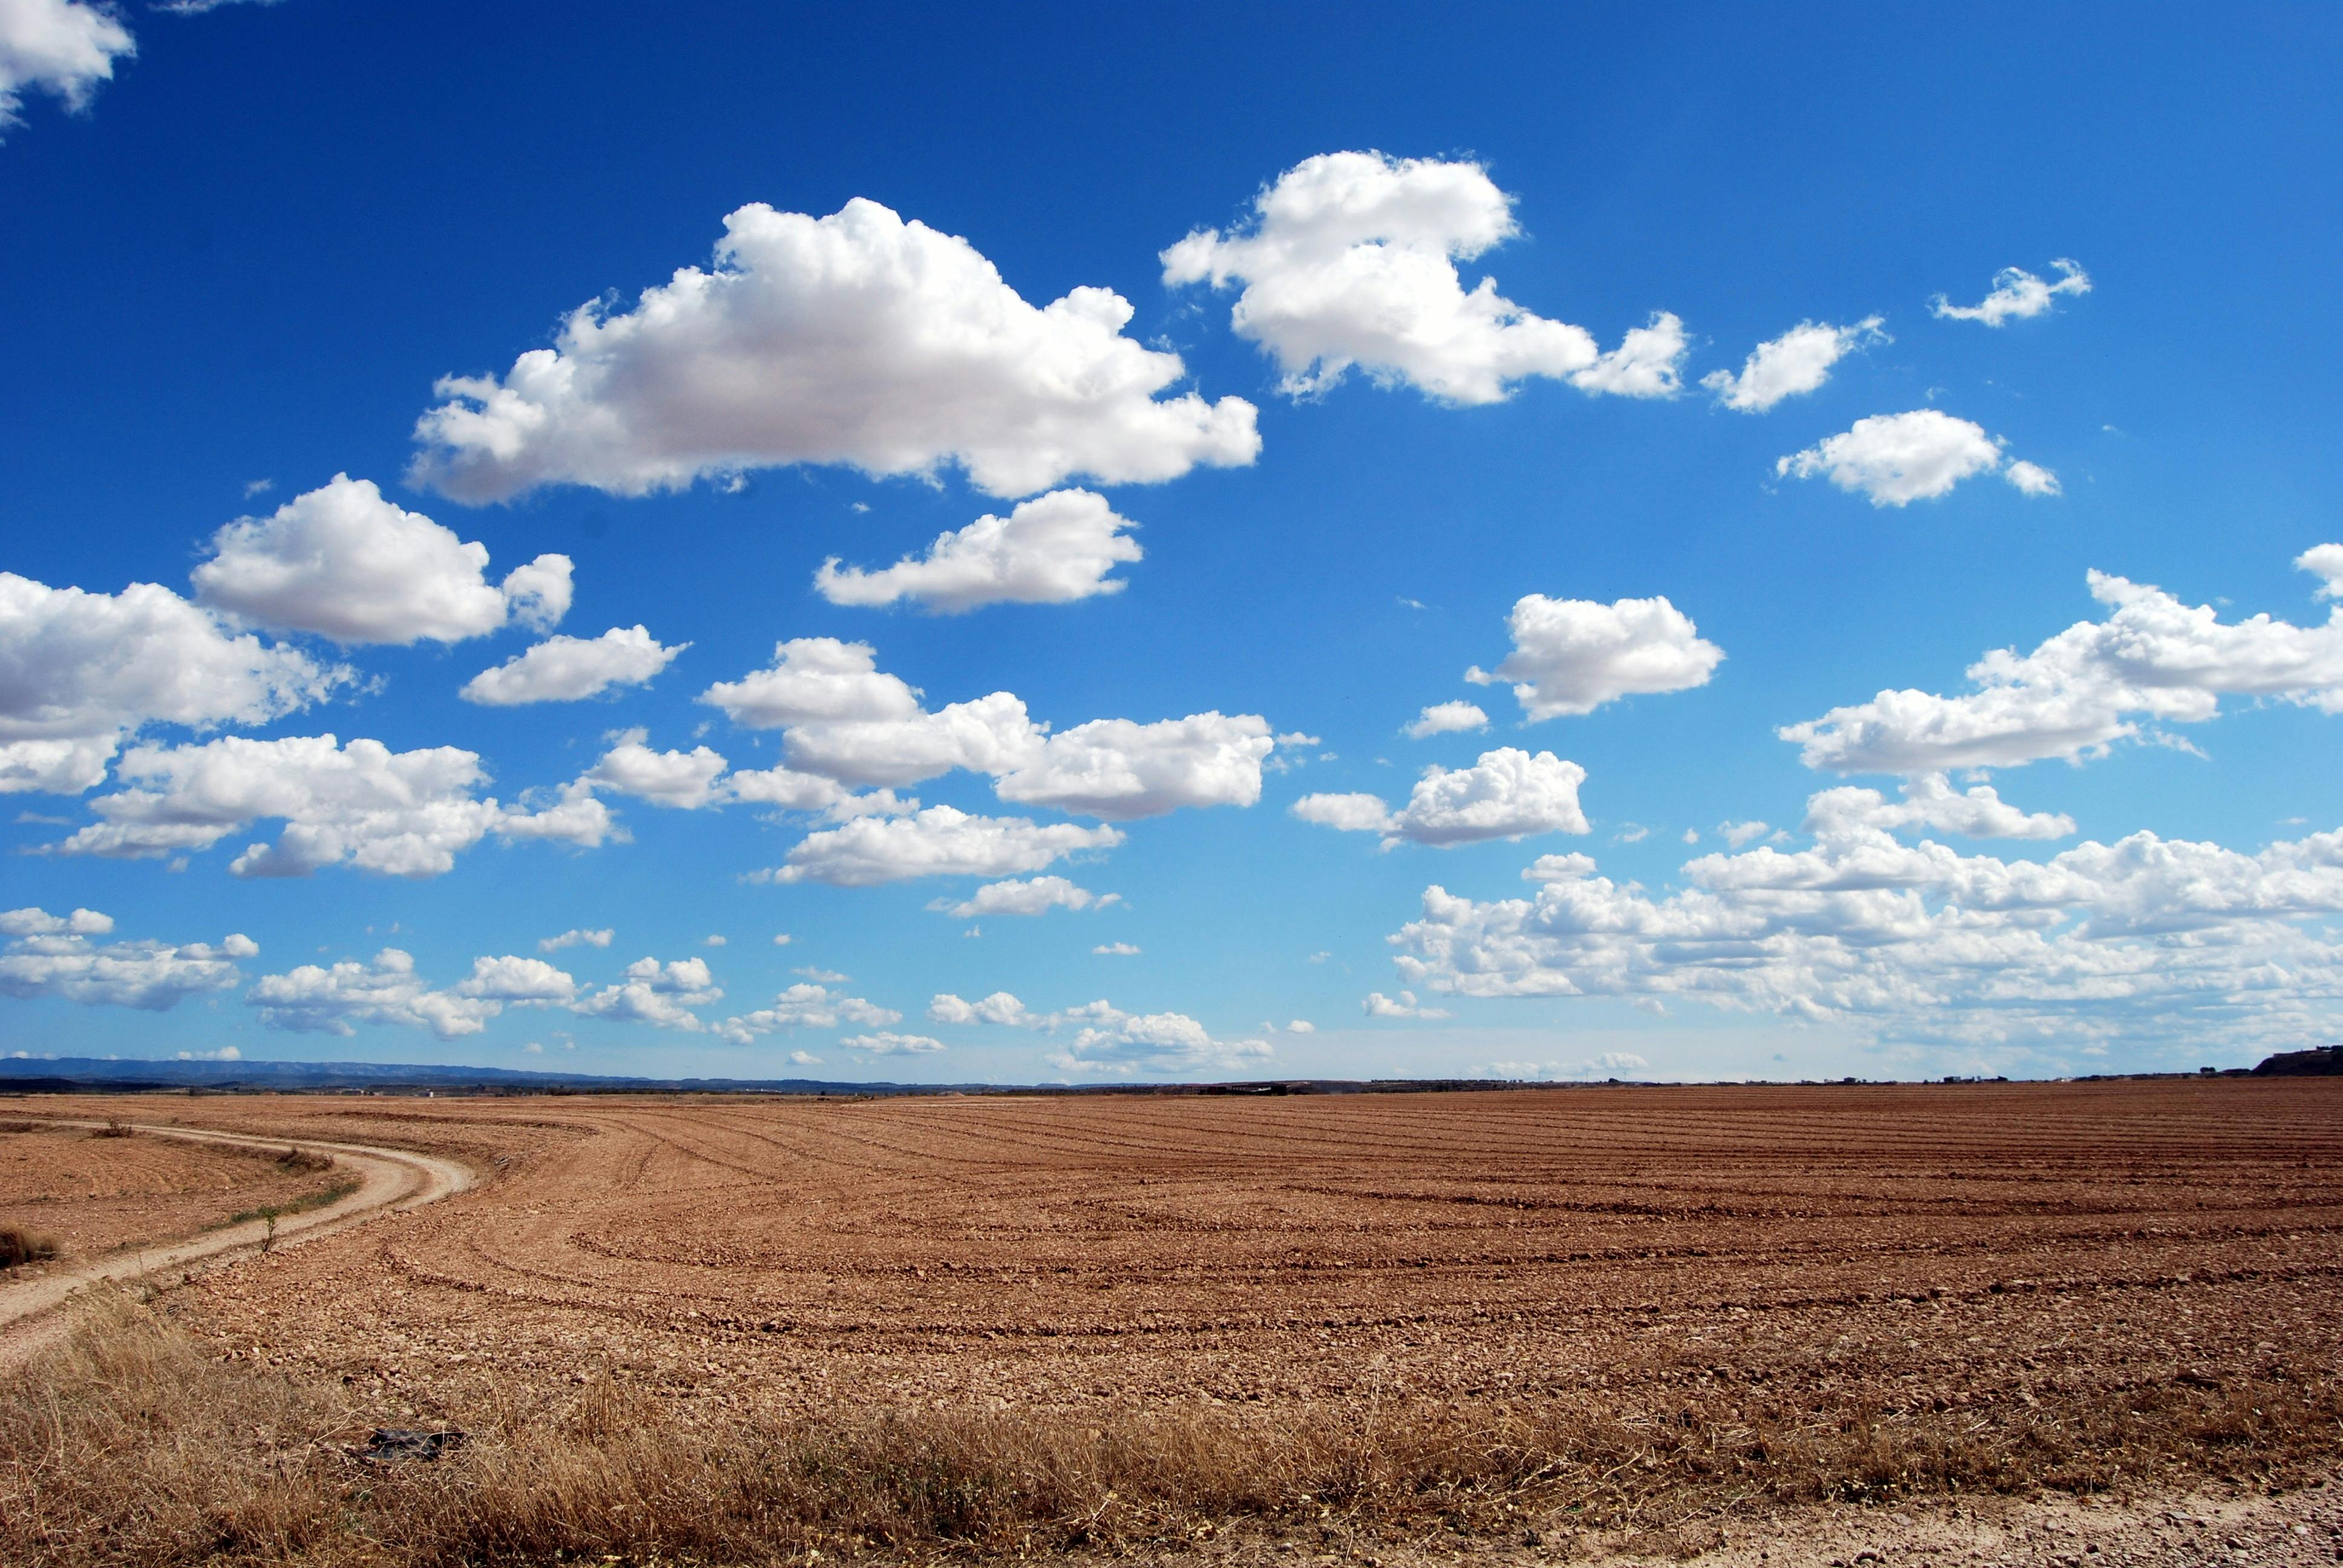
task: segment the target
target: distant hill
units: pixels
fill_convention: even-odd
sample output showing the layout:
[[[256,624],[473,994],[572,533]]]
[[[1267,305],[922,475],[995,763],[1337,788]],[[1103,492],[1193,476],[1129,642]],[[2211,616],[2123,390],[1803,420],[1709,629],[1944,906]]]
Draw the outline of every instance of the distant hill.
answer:
[[[2257,1076],[2291,1076],[2343,1075],[2343,1044],[2272,1054],[2250,1070]]]

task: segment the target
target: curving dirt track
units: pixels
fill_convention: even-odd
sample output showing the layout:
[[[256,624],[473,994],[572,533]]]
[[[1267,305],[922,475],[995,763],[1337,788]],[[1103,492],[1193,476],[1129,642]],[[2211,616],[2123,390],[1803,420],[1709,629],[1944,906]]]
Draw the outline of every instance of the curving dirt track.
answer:
[[[408,1210],[468,1189],[474,1180],[470,1169],[452,1160],[397,1149],[303,1141],[297,1147],[330,1156],[357,1181],[354,1189],[330,1203],[269,1222],[258,1220],[214,1228],[192,1236],[164,1235],[85,1259],[72,1259],[35,1274],[0,1282],[0,1367],[20,1360],[51,1337],[61,1325],[54,1310],[90,1284],[177,1271],[268,1244],[272,1252],[334,1233],[383,1211]],[[102,1141],[103,1160],[91,1174],[98,1185],[124,1191],[140,1190],[158,1176],[185,1180],[186,1171],[146,1141],[239,1148],[273,1153],[286,1148],[289,1140],[109,1118],[129,1127],[136,1137]],[[31,1118],[41,1130],[94,1131],[107,1122],[63,1118]]]
[[[1275,1099],[559,1100],[187,1101],[180,1113],[259,1130],[443,1147],[504,1174],[467,1198],[200,1282],[181,1306],[187,1322],[265,1358],[401,1387],[490,1359],[509,1377],[558,1382],[608,1361],[668,1395],[723,1404],[1080,1407],[1096,1402],[1538,1400],[1588,1394],[1672,1406],[1730,1390],[1808,1409],[1859,1395],[1886,1411],[2053,1401],[2188,1379],[2218,1381],[2278,1359],[2343,1364],[2343,1083],[2236,1081],[2082,1084],[1585,1090]]]

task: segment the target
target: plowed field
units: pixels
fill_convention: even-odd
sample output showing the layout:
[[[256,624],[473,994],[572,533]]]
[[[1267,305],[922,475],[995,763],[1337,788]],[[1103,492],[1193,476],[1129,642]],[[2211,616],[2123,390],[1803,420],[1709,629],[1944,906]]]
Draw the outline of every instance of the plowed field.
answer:
[[[89,1257],[134,1244],[173,1239],[220,1225],[240,1212],[295,1203],[333,1185],[337,1175],[315,1170],[287,1170],[266,1152],[143,1136],[94,1137],[88,1130],[55,1130],[33,1121],[0,1118],[0,1224],[55,1237],[64,1261]]]
[[[1593,1523],[1687,1552],[1807,1501],[2288,1483],[2333,1475],[2343,1435],[2343,1081],[2218,1080],[2076,1084],[1572,1090],[1297,1097],[942,1097],[891,1100],[229,1098],[23,1103],[38,1110],[429,1151],[468,1161],[483,1184],[444,1201],[175,1284],[163,1303],[224,1378],[256,1362],[267,1378],[178,1396],[203,1411],[310,1388],[357,1425],[412,1417],[490,1433],[470,1458],[348,1527],[371,1540],[409,1531],[418,1562],[511,1543],[524,1516],[532,1549],[742,1559],[874,1542],[1193,1543],[1228,1516],[1369,1563],[1392,1542],[1438,1559],[1446,1533],[1536,1556]],[[297,1462],[318,1521],[350,1506],[330,1446]],[[238,1463],[290,1474],[273,1437]],[[229,1442],[278,1425],[221,1416]]]
[[[1858,1392],[1887,1407],[2019,1401],[2227,1372],[2308,1353],[2343,1365],[2343,1083],[2186,1081],[2060,1085],[1602,1090],[1263,1099],[930,1099],[856,1101],[180,1101],[176,1114],[223,1125],[452,1148],[500,1177],[475,1194],[206,1283],[186,1307],[192,1320],[270,1355],[347,1372],[413,1376],[447,1359],[490,1357],[523,1374],[563,1379],[610,1357],[673,1393],[775,1401],[1075,1406],[1103,1401],[1544,1400],[1590,1388],[1670,1400],[1754,1382],[1796,1404]]]

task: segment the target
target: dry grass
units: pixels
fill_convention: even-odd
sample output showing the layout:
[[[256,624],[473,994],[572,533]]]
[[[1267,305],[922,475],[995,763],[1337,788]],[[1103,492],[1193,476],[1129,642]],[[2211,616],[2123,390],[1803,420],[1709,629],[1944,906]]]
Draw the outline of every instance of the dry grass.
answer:
[[[1584,1525],[1631,1525],[1659,1536],[1819,1497],[1877,1500],[1946,1492],[2087,1491],[2217,1476],[2272,1480],[2333,1457],[2343,1404],[2329,1368],[2268,1365],[2222,1389],[2179,1382],[2051,1407],[1777,1412],[1721,1399],[1663,1412],[1584,1406],[1478,1410],[1361,1402],[1260,1420],[1185,1410],[1123,1410],[1084,1418],[850,1410],[826,1421],[734,1416],[696,1424],[608,1373],[558,1398],[528,1399],[490,1380],[440,1390],[438,1415],[471,1436],[452,1459],[370,1466],[355,1455],[372,1424],[415,1424],[353,1402],[347,1390],[213,1358],[148,1310],[119,1295],[97,1302],[65,1345],[0,1387],[0,1514],[25,1563],[519,1564],[616,1553],[633,1562],[767,1563],[806,1553],[1011,1555],[1060,1547],[1175,1547],[1223,1532],[1340,1543],[1481,1535],[1521,1541]]]
[[[0,1226],[0,1268],[11,1267],[28,1262],[50,1260],[59,1255],[60,1244],[54,1236],[12,1225]]]
[[[89,1136],[99,1139],[127,1138],[136,1136],[136,1130],[116,1120],[110,1120],[106,1126],[93,1131]]]

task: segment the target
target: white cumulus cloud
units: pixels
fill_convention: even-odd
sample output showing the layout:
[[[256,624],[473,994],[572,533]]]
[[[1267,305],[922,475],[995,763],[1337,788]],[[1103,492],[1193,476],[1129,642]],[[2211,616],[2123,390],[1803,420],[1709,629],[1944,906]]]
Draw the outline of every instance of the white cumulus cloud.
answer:
[[[1584,768],[1548,752],[1531,754],[1513,747],[1484,751],[1472,768],[1456,769],[1429,766],[1413,787],[1407,806],[1393,813],[1378,797],[1363,794],[1322,794],[1302,797],[1290,809],[1296,818],[1344,830],[1381,832],[1385,849],[1407,842],[1443,848],[1553,832],[1584,833],[1590,829],[1577,797],[1585,775]]]
[[[978,888],[969,900],[958,901],[941,899],[931,901],[927,908],[961,920],[991,916],[1040,916],[1057,907],[1077,910],[1120,902],[1120,894],[1098,896],[1061,876],[1051,875],[988,883]]]
[[[2003,476],[2008,483],[2028,496],[2056,496],[2062,493],[2062,487],[2055,473],[2030,461],[2014,460],[2004,469]]]
[[[770,1006],[724,1020],[714,1027],[718,1035],[742,1045],[761,1035],[800,1029],[830,1029],[850,1024],[877,1028],[900,1022],[901,1013],[873,1004],[866,999],[838,994],[823,983],[807,981],[794,984],[779,993]]]
[[[0,133],[20,122],[23,95],[35,88],[55,95],[70,109],[82,109],[97,85],[112,78],[114,61],[136,53],[133,36],[110,8],[76,0],[0,0]]]
[[[1234,1070],[1256,1064],[1274,1055],[1270,1042],[1258,1038],[1218,1039],[1196,1018],[1175,1012],[1131,1014],[1101,1000],[1058,1016],[1058,1022],[1081,1021],[1081,1030],[1050,1059],[1061,1070],[1167,1073]]]
[[[317,633],[345,644],[407,645],[426,639],[447,643],[488,634],[512,619],[540,631],[559,621],[570,605],[572,563],[566,555],[543,554],[493,586],[485,578],[488,549],[385,498],[373,482],[337,475],[326,486],[293,498],[266,518],[246,518],[222,527],[211,540],[212,555],[190,574],[198,602],[260,625]]]
[[[1005,690],[928,711],[918,689],[876,668],[876,654],[868,644],[810,637],[779,643],[771,667],[710,688],[699,698],[746,727],[784,729],[783,753],[790,769],[850,785],[896,787],[961,769],[990,775],[1001,800],[1121,820],[1161,815],[1183,807],[1250,806],[1259,799],[1262,764],[1279,741],[1262,717],[1210,712],[1150,723],[1111,719],[1089,721],[1054,734],[1031,718],[1021,699]]]
[[[1236,232],[1199,229],[1161,254],[1166,285],[1242,286],[1232,313],[1232,329],[1272,357],[1289,395],[1306,396],[1330,389],[1355,365],[1384,386],[1405,382],[1440,401],[1467,405],[1500,402],[1523,377],[1565,378],[1589,391],[1644,397],[1673,395],[1685,340],[1677,318],[1661,313],[1606,356],[1585,328],[1541,317],[1500,296],[1489,276],[1467,290],[1456,268],[1518,233],[1510,199],[1475,162],[1393,158],[1377,152],[1341,152],[1306,158],[1258,196],[1251,226]]]
[[[1514,1081],[1590,1081],[1646,1072],[1651,1065],[1645,1058],[1634,1052],[1610,1051],[1573,1063],[1555,1061],[1495,1061],[1479,1071],[1483,1075]]]
[[[116,596],[54,587],[0,571],[0,792],[78,793],[98,785],[119,745],[146,725],[164,722],[202,729],[227,724],[260,725],[322,699],[354,676],[345,666],[320,666],[300,651],[229,630],[217,618],[157,584],[133,584]]]
[[[875,475],[930,474],[956,464],[987,494],[1021,497],[1084,474],[1109,484],[1169,480],[1200,464],[1244,465],[1260,450],[1253,407],[1241,398],[1161,394],[1186,374],[1180,357],[1121,336],[1133,309],[1111,290],[1083,286],[1037,310],[970,243],[859,198],[821,219],[752,203],[728,215],[712,268],[685,267],[618,314],[590,303],[567,317],[553,347],[524,352],[505,376],[450,376],[437,385],[444,401],[418,421],[415,478],[466,501],[502,499],[544,484],[575,483],[634,496],[751,468],[802,463],[850,465]]]
[[[558,839],[583,847],[599,846],[614,830],[606,808],[574,789],[542,806],[506,805],[477,794],[488,779],[477,754],[449,746],[394,753],[378,741],[358,738],[344,747],[331,734],[263,741],[236,737],[182,747],[139,746],[124,756],[117,772],[131,787],[93,799],[89,808],[99,819],[55,846],[57,853],[136,859],[201,851],[260,819],[280,819],[287,824],[275,844],[251,844],[228,869],[237,876],[306,875],[321,867],[346,862],[367,871],[408,877],[431,877],[451,869],[456,856],[488,837]]]
[[[2092,282],[2079,264],[2064,258],[2053,260],[2051,267],[2061,275],[2056,282],[2049,282],[2026,270],[2014,266],[2004,268],[1996,276],[1991,292],[1976,307],[1953,306],[1946,296],[1939,293],[1931,302],[1932,312],[1936,317],[1976,321],[1995,327],[2008,319],[2034,317],[2051,309],[2057,296],[2078,296],[2091,291]]]
[[[1723,649],[1699,637],[1694,623],[1664,597],[1621,599],[1610,604],[1530,594],[1518,600],[1507,618],[1514,648],[1493,673],[1470,667],[1464,678],[1479,685],[1510,683],[1527,717],[1534,720],[1586,714],[1625,695],[1668,693],[1704,685],[1725,656]]]
[[[1369,993],[1363,1000],[1363,1012],[1369,1018],[1411,1019],[1436,1020],[1452,1017],[1451,1012],[1439,1008],[1422,1005],[1413,991],[1402,990],[1395,998],[1378,991]]]
[[[1045,1027],[1047,1019],[1031,1013],[1015,995],[1005,991],[997,991],[973,1003],[951,993],[939,993],[932,999],[926,1014],[931,1021],[947,1024],[985,1023],[1014,1027]]]
[[[1417,719],[1404,727],[1403,732],[1410,738],[1420,739],[1441,734],[1469,731],[1485,729],[1489,721],[1484,711],[1470,701],[1455,700],[1423,707]]]
[[[609,948],[614,937],[613,929],[581,929],[574,928],[554,937],[539,940],[537,945],[541,952],[554,952],[571,946],[587,945],[603,949]]]
[[[1964,791],[1955,789],[1944,773],[1936,772],[1906,779],[1900,787],[1902,800],[1891,802],[1875,790],[1846,785],[1812,795],[1801,830],[1819,837],[1841,839],[1858,827],[1900,833],[1920,828],[1974,839],[2052,839],[2071,836],[2077,829],[2073,819],[2064,814],[2028,812],[2003,801],[1991,785],[1976,785]]]
[[[2056,495],[2060,489],[2054,473],[2030,462],[2014,462],[2004,467],[2003,444],[1975,423],[1934,408],[1861,417],[1847,430],[1776,462],[1776,477],[1810,477],[1821,473],[1842,490],[1864,493],[1875,507],[1903,507],[1915,500],[1938,498],[1975,474],[2000,471],[2009,483],[2029,496]]]
[[[1127,582],[1107,576],[1117,565],[1137,562],[1144,552],[1125,530],[1136,526],[1114,512],[1104,498],[1086,490],[1066,488],[1021,502],[1006,518],[988,514],[958,531],[940,535],[924,556],[906,558],[878,571],[841,566],[833,556],[815,574],[816,590],[834,604],[875,607],[909,600],[938,613],[957,614],[996,603],[1057,604],[1121,592]]]
[[[618,733],[609,749],[583,778],[593,786],[672,808],[689,809],[715,803],[721,799],[714,785],[728,768],[727,759],[704,745],[687,752],[654,750],[647,745],[647,730],[636,729]]]
[[[1260,799],[1262,763],[1275,745],[1269,724],[1259,716],[1207,713],[1152,723],[1107,719],[1081,724],[1047,738],[1034,756],[999,778],[995,791],[1004,802],[1044,806],[1118,821],[1159,816],[1184,807],[1251,806]]]
[[[471,976],[454,988],[459,996],[494,1000],[508,1003],[566,1003],[575,996],[578,986],[572,975],[540,959],[508,955],[476,958]]]
[[[1806,321],[1752,350],[1739,374],[1719,369],[1700,381],[1726,407],[1751,413],[1765,412],[1788,397],[1812,393],[1826,383],[1832,369],[1841,358],[1871,344],[1891,341],[1883,329],[1883,317],[1873,316],[1845,327]]]
[[[2078,622],[2023,656],[2010,648],[1989,652],[1966,672],[1976,690],[1950,697],[1910,689],[1883,690],[1873,699],[1779,730],[1782,739],[1800,743],[1806,766],[1839,772],[1931,773],[1951,769],[2013,766],[2045,758],[2082,759],[2142,734],[2141,722],[2197,723],[2217,718],[2223,696],[2274,699],[2343,714],[2343,604],[2322,625],[2298,626],[2264,615],[2225,625],[2213,606],[2188,606],[2160,588],[2096,571],[2088,575],[2090,593],[2110,611],[2104,620]],[[2297,566],[2320,573],[2328,545],[2297,558]]]
[[[841,1047],[873,1055],[930,1054],[946,1050],[944,1043],[931,1037],[885,1030],[878,1030],[870,1033],[841,1037],[838,1042]]]
[[[411,954],[388,947],[369,961],[345,960],[329,966],[302,965],[286,973],[261,977],[246,993],[246,1003],[258,1009],[264,1026],[281,1030],[350,1036],[359,1021],[426,1029],[443,1040],[481,1033],[505,1005],[499,1000],[435,990],[417,973]]]
[[[148,940],[92,940],[113,931],[114,920],[102,913],[81,908],[60,917],[35,907],[0,912],[0,992],[19,999],[57,997],[85,1005],[120,1006],[152,1011],[166,1011],[184,1000],[230,987],[241,977],[233,960],[256,956],[258,946],[239,932],[215,943],[172,944]]]
[[[535,645],[502,665],[478,673],[460,689],[459,696],[466,701],[490,706],[512,706],[541,702],[582,700],[601,694],[615,686],[639,686],[649,683],[690,644],[662,646],[642,626],[612,628],[592,639],[557,636]]]
[[[1042,870],[1061,858],[1119,845],[1124,836],[1111,825],[1087,829],[1069,823],[1044,824],[1023,819],[975,816],[947,806],[934,806],[902,817],[858,819],[810,835],[789,851],[785,863],[769,875],[779,882],[817,881],[837,886],[860,887],[930,876],[962,876],[997,879]]]
[[[627,966],[620,980],[592,993],[579,996],[569,1007],[579,1015],[695,1033],[708,1028],[691,1009],[713,1004],[724,997],[705,960],[697,957],[663,963],[647,956]]]
[[[1812,848],[1705,855],[1684,866],[1684,890],[1661,899],[1596,875],[1591,861],[1543,882],[1534,898],[1478,902],[1428,888],[1421,918],[1393,938],[1402,979],[1453,993],[1483,997],[1603,995],[1701,1001],[1725,1009],[1847,1024],[1883,1040],[1961,1040],[2059,1051],[2110,1040],[2169,1042],[2196,1053],[2217,1042],[2331,1037],[2343,967],[2333,922],[2343,910],[2343,829],[2247,852],[2140,831],[2114,843],[2086,842],[2041,862],[1963,855],[1930,839],[1909,845],[1829,791],[1811,803]]]

